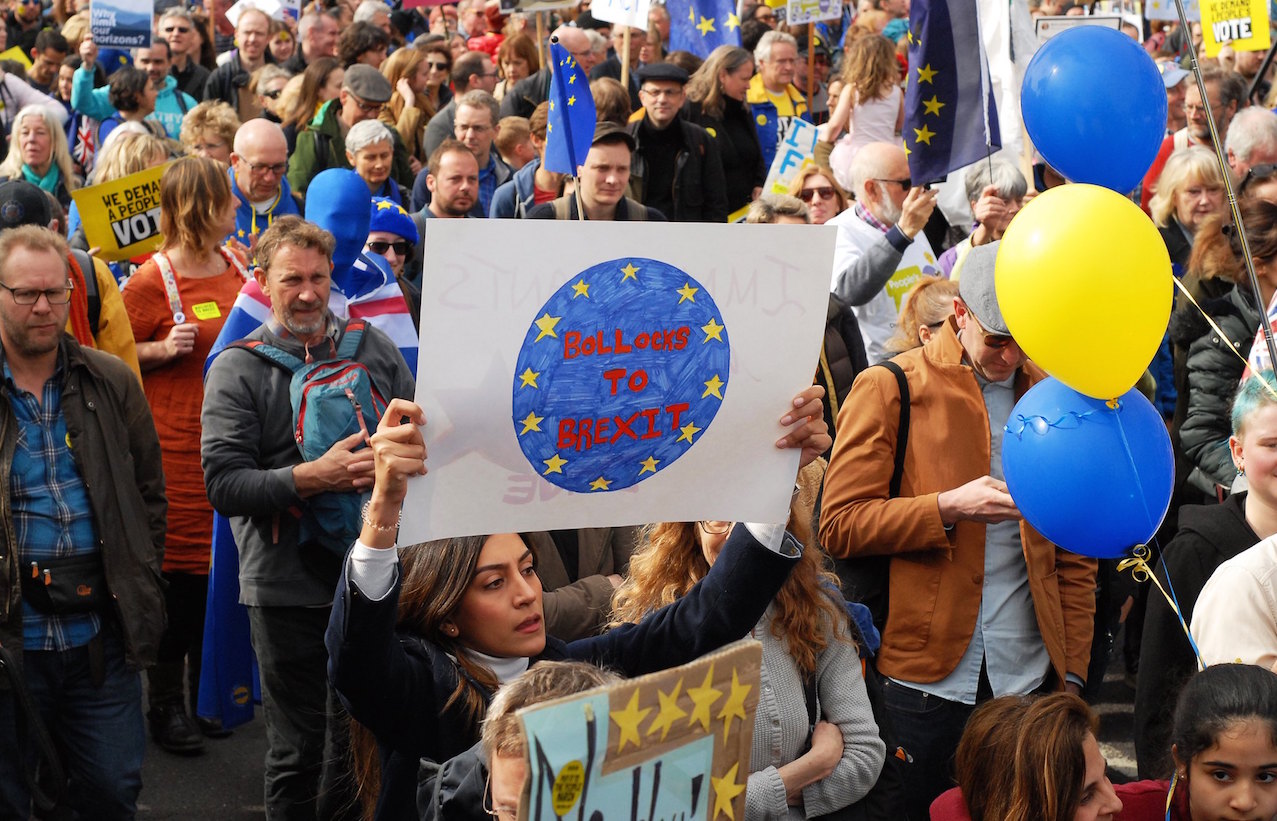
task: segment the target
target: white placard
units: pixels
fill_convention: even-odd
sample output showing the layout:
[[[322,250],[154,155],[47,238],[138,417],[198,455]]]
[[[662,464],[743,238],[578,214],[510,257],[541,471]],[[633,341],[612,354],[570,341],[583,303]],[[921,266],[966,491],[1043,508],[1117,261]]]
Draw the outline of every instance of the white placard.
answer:
[[[838,0],[788,0],[786,18],[790,26],[806,23],[840,19],[842,14],[842,3]]]
[[[1058,16],[1041,16],[1035,19],[1035,32],[1040,42],[1044,42],[1066,30],[1081,26],[1097,26],[1119,30],[1123,19],[1118,15],[1079,15],[1073,16],[1062,15]]]
[[[824,227],[601,222],[433,220],[427,223],[417,400],[426,414],[427,476],[411,479],[399,538],[404,544],[451,536],[628,525],[670,520],[785,521],[798,454],[774,447],[792,396],[813,382],[825,322],[835,231]]]
[[[589,6],[592,14],[596,19],[610,22],[616,25],[626,25],[646,31],[648,27],[648,18],[651,6],[651,0],[597,0]],[[637,48],[639,44],[635,44],[632,48]]]
[[[805,164],[813,160],[815,147],[818,136],[817,126],[798,118],[792,118],[790,126],[779,145],[763,187],[763,193],[785,194]]]

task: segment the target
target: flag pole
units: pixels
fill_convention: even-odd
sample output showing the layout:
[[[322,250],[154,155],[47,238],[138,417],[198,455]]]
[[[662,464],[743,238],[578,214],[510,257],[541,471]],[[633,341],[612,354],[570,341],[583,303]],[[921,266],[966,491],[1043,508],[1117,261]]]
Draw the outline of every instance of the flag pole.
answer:
[[[545,53],[545,43],[546,37],[544,15],[543,11],[537,10],[535,14],[536,33],[537,37],[536,42],[539,61],[544,68],[547,64]]]
[[[1268,306],[1262,303],[1262,294],[1241,213],[1213,113],[1209,104],[1210,99],[1191,38],[1191,29],[1182,0],[1175,0],[1181,27],[1188,44],[1190,67],[1200,93],[1213,146],[1227,195],[1229,206],[1241,247],[1241,252],[1251,287],[1261,311],[1261,329],[1270,359],[1271,367],[1277,370],[1277,343],[1274,339],[1268,315]]]
[[[807,76],[806,89],[808,110],[810,112],[814,103],[814,78],[815,56],[814,51],[815,29],[814,21],[809,21],[807,25]],[[811,115],[814,121],[815,117],[814,111]]]
[[[621,64],[621,74],[620,81],[622,86],[625,87],[628,94],[629,70],[629,61],[631,50],[631,27],[627,24],[624,29],[622,45]]]

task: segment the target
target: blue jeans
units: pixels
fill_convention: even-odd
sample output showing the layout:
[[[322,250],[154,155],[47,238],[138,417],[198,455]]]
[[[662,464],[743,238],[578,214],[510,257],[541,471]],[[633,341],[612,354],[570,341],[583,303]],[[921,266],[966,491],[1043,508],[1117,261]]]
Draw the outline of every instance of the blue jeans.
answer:
[[[95,686],[91,676],[88,646],[64,651],[24,651],[22,655],[23,676],[33,703],[60,754],[69,781],[68,803],[81,819],[132,819],[136,813],[145,743],[140,673],[126,669],[122,639],[106,626],[102,636],[105,675],[101,686]],[[15,721],[19,708],[11,690],[0,690],[0,819],[29,819],[31,812],[31,797],[21,769],[35,761],[35,749],[29,742],[20,750]]]
[[[883,703],[890,717],[896,741],[911,757],[911,762],[902,768],[906,811],[909,821],[926,821],[930,818],[929,807],[933,800],[946,790],[954,786],[953,771],[953,757],[967,720],[976,707],[947,700],[884,678]]]

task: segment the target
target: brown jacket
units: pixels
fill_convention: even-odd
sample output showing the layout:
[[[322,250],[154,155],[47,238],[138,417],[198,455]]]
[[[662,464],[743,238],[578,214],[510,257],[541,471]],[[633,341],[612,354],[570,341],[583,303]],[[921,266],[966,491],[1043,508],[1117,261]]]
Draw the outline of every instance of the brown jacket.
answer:
[[[549,532],[525,533],[524,538],[535,554],[538,574],[545,592],[543,599],[547,633],[566,642],[599,634],[610,618],[613,587],[607,576],[614,574],[624,575],[627,571],[630,557],[637,544],[638,528],[618,527],[614,528],[587,528],[578,530],[578,562],[575,568],[566,568]]]
[[[899,416],[899,392],[894,376],[884,368],[868,368],[859,375],[838,417],[838,434],[825,482],[819,537],[833,557],[890,554],[889,611],[879,662],[882,673],[906,682],[937,682],[953,671],[973,637],[982,592],[985,531],[983,523],[962,520],[946,532],[938,509],[938,494],[989,474],[991,446],[987,413],[974,371],[965,363],[952,318],[928,345],[894,358],[907,375],[911,395],[909,436],[899,499],[888,498]],[[1096,561],[1056,548],[1027,524],[1021,523],[1021,537],[1039,629],[1061,687],[1067,672],[1086,679],[1093,628]],[[1046,375],[1030,362],[1016,375],[1016,398]]]

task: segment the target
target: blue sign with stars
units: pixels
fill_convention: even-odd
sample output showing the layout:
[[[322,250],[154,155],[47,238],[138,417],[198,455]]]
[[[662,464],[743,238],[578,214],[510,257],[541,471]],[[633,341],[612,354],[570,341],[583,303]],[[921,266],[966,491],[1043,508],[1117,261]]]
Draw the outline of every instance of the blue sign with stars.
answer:
[[[536,472],[560,488],[583,493],[620,490],[657,474],[689,450],[707,432],[727,393],[731,347],[721,314],[707,289],[676,266],[650,258],[618,258],[594,266],[569,279],[536,313],[519,352],[513,383],[513,425],[522,451]]]

